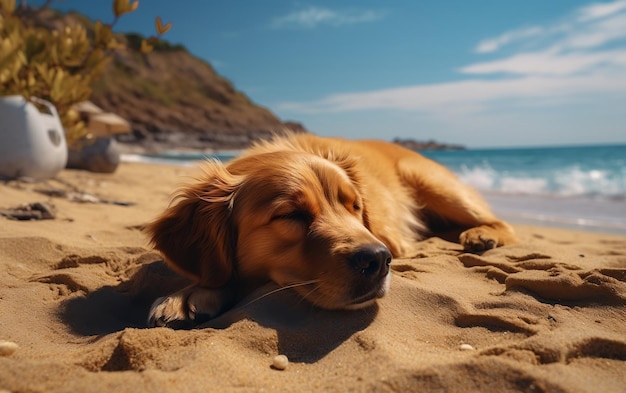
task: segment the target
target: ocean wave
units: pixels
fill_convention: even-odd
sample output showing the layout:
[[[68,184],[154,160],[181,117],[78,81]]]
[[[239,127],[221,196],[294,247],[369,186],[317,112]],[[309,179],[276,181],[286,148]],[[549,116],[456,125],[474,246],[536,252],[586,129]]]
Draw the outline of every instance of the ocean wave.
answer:
[[[473,166],[462,165],[456,172],[462,181],[484,192],[521,195],[532,195],[570,197],[601,197],[613,199],[626,199],[626,167],[619,170],[597,169],[584,169],[578,165],[559,168],[532,170],[517,170],[498,171],[485,162],[481,164]]]

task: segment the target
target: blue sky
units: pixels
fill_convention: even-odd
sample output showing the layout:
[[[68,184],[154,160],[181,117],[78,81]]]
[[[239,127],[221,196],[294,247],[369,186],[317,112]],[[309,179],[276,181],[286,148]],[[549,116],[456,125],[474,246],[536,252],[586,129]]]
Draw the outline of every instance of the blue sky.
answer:
[[[541,0],[507,1],[498,0],[316,1],[261,1],[141,0],[137,12],[122,17],[115,30],[153,34],[155,15],[174,25],[164,38],[184,45],[194,54],[206,60],[258,104],[267,107],[283,119],[300,121],[313,133],[354,138],[410,138],[463,144],[474,147],[626,143],[626,0],[596,2],[572,0]],[[60,9],[75,9],[104,22],[112,20],[110,0],[67,0],[53,6]]]

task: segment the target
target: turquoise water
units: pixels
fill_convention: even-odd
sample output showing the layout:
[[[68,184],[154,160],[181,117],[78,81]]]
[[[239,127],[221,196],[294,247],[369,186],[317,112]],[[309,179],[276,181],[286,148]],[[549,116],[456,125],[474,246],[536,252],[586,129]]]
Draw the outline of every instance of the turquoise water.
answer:
[[[508,149],[491,149],[441,152],[433,151],[421,153],[451,168],[464,181],[483,191],[504,194],[598,198],[626,200],[626,145],[619,146],[599,146]]]
[[[420,153],[448,166],[464,182],[478,189],[485,197],[498,215],[511,221],[547,225],[552,225],[589,230],[626,234],[626,145],[593,146],[499,149],[472,149],[460,151],[428,151]],[[171,152],[156,156],[126,156],[127,160],[167,163],[178,165],[194,165],[195,161],[211,157],[226,161],[236,156],[237,152],[224,152],[220,154],[205,154]]]

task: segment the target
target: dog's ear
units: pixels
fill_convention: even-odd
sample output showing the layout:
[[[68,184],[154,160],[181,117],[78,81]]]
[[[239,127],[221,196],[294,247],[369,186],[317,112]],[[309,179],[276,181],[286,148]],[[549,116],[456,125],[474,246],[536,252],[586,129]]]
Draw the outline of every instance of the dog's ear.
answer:
[[[241,183],[243,177],[230,174],[223,164],[216,161],[205,164],[203,177],[198,179],[197,183],[181,188],[175,196],[171,204],[163,214],[147,227],[153,245],[163,253],[167,262],[178,271],[199,281],[202,286],[216,288],[226,284],[233,272],[236,241],[236,229],[231,215],[235,194]]]

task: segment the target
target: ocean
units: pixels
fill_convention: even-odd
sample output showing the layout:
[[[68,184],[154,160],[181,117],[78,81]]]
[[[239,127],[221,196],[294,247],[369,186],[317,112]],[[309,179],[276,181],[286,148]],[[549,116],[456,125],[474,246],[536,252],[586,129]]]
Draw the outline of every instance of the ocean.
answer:
[[[610,233],[626,234],[626,145],[550,147],[538,148],[471,149],[456,151],[423,151],[422,154],[446,166],[458,175],[461,180],[479,190],[499,216],[511,222],[548,225]],[[166,163],[181,165],[194,165],[195,161],[211,156],[226,161],[236,156],[237,152],[224,152],[216,155],[206,154],[171,152],[154,156],[123,156],[124,160]]]
[[[626,234],[626,145],[602,146],[548,147],[538,148],[475,149],[459,151],[427,151],[422,153],[446,166],[456,173],[462,181],[479,190],[499,216],[513,222],[549,225],[605,232]]]

